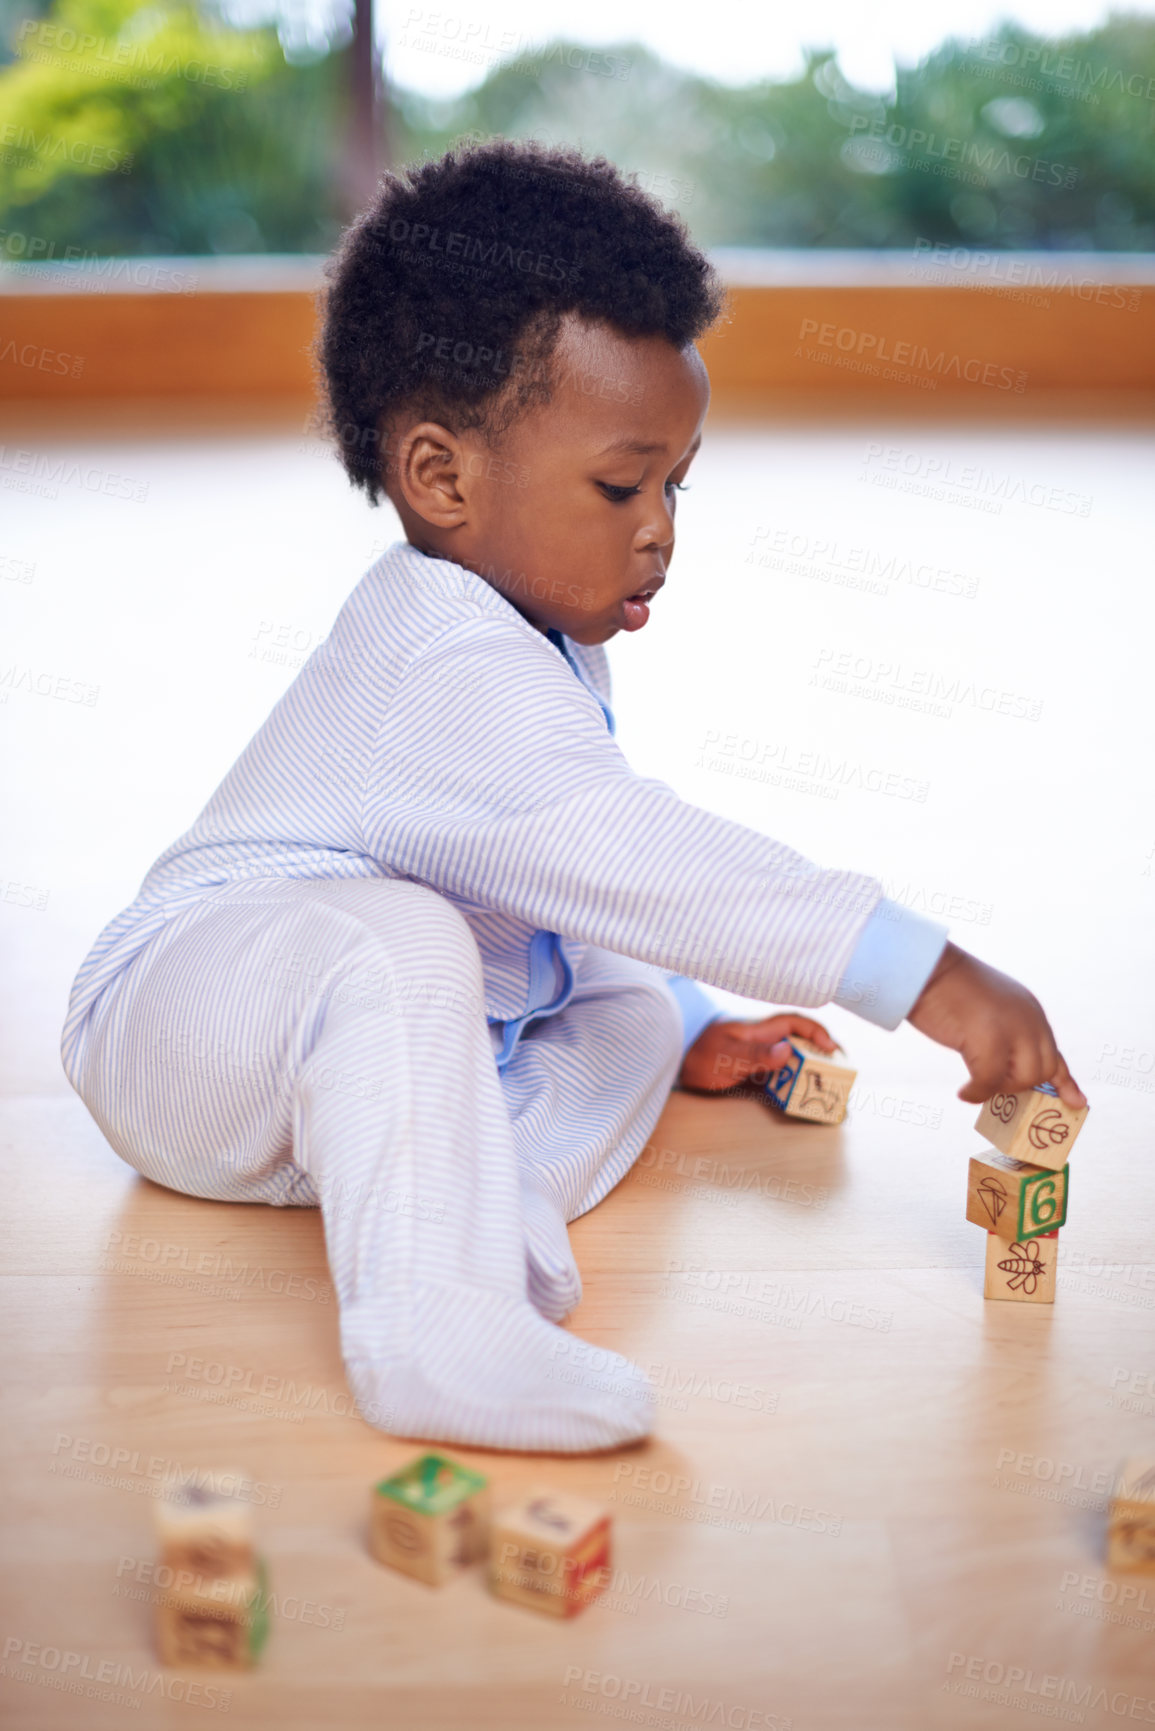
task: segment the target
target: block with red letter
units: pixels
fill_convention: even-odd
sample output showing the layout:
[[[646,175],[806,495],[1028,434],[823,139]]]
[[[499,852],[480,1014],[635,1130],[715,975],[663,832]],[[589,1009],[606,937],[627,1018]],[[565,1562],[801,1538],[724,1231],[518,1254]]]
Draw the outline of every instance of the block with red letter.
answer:
[[[1072,1109],[1061,1100],[1050,1083],[1016,1093],[997,1093],[984,1103],[974,1128],[1004,1154],[1039,1167],[1057,1170],[1064,1166],[1090,1108]]]
[[[496,1595],[558,1617],[573,1617],[602,1591],[609,1578],[611,1555],[611,1526],[609,1512],[587,1499],[538,1487],[501,1511],[494,1519],[490,1550],[490,1587]]]

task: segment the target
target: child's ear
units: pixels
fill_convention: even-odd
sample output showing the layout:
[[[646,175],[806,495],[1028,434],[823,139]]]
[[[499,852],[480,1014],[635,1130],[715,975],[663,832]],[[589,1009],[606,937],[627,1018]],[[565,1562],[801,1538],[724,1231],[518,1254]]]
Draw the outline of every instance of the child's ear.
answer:
[[[468,502],[468,470],[462,445],[458,437],[437,422],[425,421],[413,425],[398,439],[396,449],[396,481],[406,503],[428,523],[443,528],[458,527],[466,521]]]

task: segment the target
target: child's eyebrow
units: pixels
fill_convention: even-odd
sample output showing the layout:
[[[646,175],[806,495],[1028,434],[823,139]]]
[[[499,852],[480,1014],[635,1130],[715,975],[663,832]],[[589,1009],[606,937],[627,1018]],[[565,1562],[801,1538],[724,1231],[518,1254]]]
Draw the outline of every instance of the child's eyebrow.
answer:
[[[623,436],[609,444],[596,454],[599,458],[612,454],[637,454],[646,455],[664,452],[667,448],[664,444],[644,442],[627,436]],[[702,445],[700,436],[694,443],[689,454],[693,454]]]

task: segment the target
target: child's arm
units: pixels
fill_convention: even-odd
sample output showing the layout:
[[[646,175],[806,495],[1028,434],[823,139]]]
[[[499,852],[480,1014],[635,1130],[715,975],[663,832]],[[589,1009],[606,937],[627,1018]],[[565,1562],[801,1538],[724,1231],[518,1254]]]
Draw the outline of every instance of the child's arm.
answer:
[[[635,773],[609,732],[600,706],[549,642],[533,630],[487,617],[455,623],[415,658],[384,701],[364,764],[358,842],[393,875],[411,877],[479,910],[489,909],[565,939],[593,944],[747,998],[806,1009],[830,1001],[882,896],[882,884],[869,874],[823,868],[779,841],[680,798],[671,786]],[[937,937],[919,986],[945,943],[946,930],[911,915],[911,922]]]
[[[457,623],[414,659],[389,698],[374,734],[361,815],[362,846],[391,872],[425,882],[452,898],[513,916],[530,926],[622,953],[748,998],[815,1008],[832,1000],[880,1026],[894,1028],[905,1017],[931,1038],[959,1050],[972,1075],[960,1098],[979,1101],[1000,1088],[1051,1080],[1071,1105],[1080,1099],[1039,1004],[1025,988],[946,942],[946,928],[885,899],[880,881],[868,875],[817,866],[779,841],[681,799],[669,785],[634,773],[608,731],[598,703],[540,634],[488,618]]]
[[[1044,1081],[1051,1082],[1064,1102],[1076,1109],[1088,1104],[1059,1051],[1040,1003],[1017,982],[949,942],[906,1019],[929,1037],[960,1052],[970,1072],[970,1081],[957,1091],[960,1100],[979,1104],[997,1091],[1017,1092]],[[783,1037],[794,1033],[828,1052],[837,1048],[823,1024],[789,1011],[757,1021],[713,1019],[688,1049],[678,1079],[679,1085],[701,1092],[721,1092],[745,1081],[763,1081],[764,1073],[786,1062],[790,1050]]]

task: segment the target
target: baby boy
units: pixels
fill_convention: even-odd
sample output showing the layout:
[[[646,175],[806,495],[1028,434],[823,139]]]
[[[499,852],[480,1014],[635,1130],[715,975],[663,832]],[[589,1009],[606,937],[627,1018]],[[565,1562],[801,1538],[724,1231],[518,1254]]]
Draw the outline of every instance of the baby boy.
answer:
[[[135,900],[102,931],[73,984],[61,1055],[68,1075],[118,1155],[152,1180],[198,1197],[320,1207],[338,1304],[344,1365],[363,1414],[399,1436],[517,1449],[573,1452],[625,1444],[652,1429],[655,1397],[639,1367],[617,1354],[588,1385],[557,1375],[565,1318],[582,1293],[565,1226],[607,1196],[644,1149],[673,1085],[713,1092],[782,1061],[787,1032],[833,1047],[823,1025],[798,1012],[737,1021],[718,1012],[696,981],[764,1003],[838,1004],[888,1029],[905,1019],[964,1058],[968,1102],[1049,1080],[1072,1106],[1084,1104],[1037,1000],[1024,988],[949,942],[946,929],[887,900],[875,878],[813,863],[783,843],[682,800],[667,784],[634,774],[615,740],[605,642],[644,628],[671,570],[677,502],[702,439],[710,385],[695,344],[721,314],[723,287],[680,223],[600,158],[495,140],[385,178],[331,261],[319,355],[331,430],[352,483],[395,508],[404,535],[361,577],[331,628],[193,823],[152,865]]]

